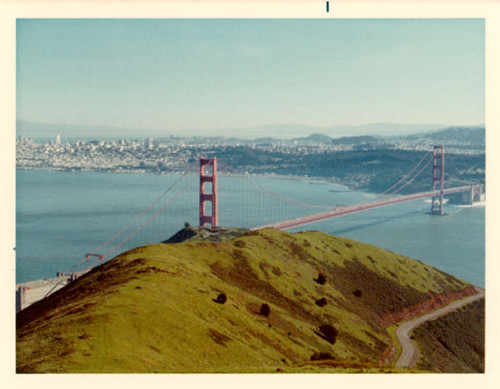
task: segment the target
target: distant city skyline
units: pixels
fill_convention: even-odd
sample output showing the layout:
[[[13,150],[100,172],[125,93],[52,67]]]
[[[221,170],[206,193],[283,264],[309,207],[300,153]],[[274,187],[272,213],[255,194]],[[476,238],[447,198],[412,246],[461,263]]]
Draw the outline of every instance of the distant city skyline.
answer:
[[[294,123],[314,127],[347,126],[386,122],[393,123],[460,125],[484,125],[484,19],[129,19],[18,19],[17,24],[17,120],[86,126],[106,126],[154,132],[177,133],[184,130],[200,130],[200,135],[209,136],[212,129],[238,129]]]

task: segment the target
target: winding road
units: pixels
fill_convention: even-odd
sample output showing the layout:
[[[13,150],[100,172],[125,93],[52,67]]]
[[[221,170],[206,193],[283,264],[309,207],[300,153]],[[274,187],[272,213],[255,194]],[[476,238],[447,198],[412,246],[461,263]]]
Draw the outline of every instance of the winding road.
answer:
[[[400,356],[396,363],[395,367],[413,367],[416,365],[419,356],[417,347],[410,338],[410,334],[414,329],[428,320],[432,320],[445,315],[463,306],[484,298],[485,294],[485,290],[477,287],[476,286],[477,294],[460,300],[455,301],[444,307],[416,318],[401,325],[396,331],[396,335],[401,345],[402,351]]]

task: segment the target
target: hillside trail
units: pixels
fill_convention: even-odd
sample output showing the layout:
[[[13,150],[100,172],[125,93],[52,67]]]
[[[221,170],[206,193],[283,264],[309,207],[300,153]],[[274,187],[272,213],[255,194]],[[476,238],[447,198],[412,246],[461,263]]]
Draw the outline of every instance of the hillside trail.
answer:
[[[396,334],[397,338],[401,345],[401,354],[395,365],[397,367],[414,367],[418,360],[419,355],[417,346],[410,338],[411,332],[417,327],[427,321],[432,320],[445,315],[459,308],[485,297],[485,290],[476,286],[477,294],[460,300],[455,301],[446,306],[439,309],[423,315],[405,323],[398,327]]]

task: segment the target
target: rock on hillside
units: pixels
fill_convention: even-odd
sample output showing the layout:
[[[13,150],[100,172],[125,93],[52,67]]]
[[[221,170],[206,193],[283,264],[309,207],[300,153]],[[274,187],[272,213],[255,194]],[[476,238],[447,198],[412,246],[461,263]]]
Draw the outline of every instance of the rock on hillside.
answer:
[[[423,263],[369,245],[319,232],[289,233],[267,229],[256,232],[240,231],[219,241],[175,239],[176,244],[162,243],[141,247],[125,252],[45,299],[17,313],[17,372],[230,372],[327,371],[386,371],[396,353],[391,332],[387,327],[397,312],[408,311],[442,295],[467,289],[470,285]]]

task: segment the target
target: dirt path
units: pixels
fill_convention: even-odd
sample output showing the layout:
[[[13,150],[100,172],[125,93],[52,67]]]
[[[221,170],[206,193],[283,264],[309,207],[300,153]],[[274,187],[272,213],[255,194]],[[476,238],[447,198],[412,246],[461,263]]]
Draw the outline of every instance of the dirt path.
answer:
[[[476,286],[477,294],[460,300],[455,301],[444,307],[404,323],[397,329],[396,334],[401,345],[402,351],[400,356],[396,363],[396,367],[413,367],[416,365],[419,356],[417,347],[410,338],[410,333],[417,327],[425,322],[447,314],[463,306],[478,300],[484,297],[485,293],[484,289],[478,288]]]

